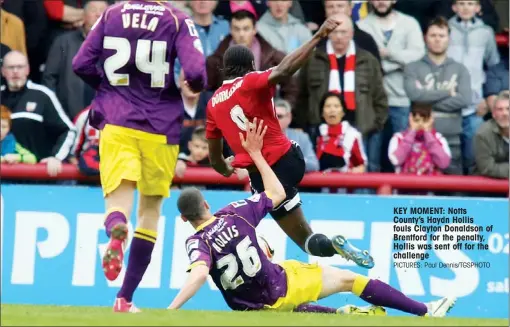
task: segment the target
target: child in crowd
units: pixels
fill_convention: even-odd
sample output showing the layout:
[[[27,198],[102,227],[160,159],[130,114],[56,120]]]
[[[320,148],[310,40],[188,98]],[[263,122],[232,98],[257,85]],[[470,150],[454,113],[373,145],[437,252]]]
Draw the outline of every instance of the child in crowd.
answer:
[[[37,163],[37,159],[34,154],[29,151],[16,142],[15,136],[10,132],[12,123],[11,118],[11,113],[9,109],[4,105],[0,105],[0,112],[1,146],[1,163],[6,163],[10,164],[21,163],[33,164]]]
[[[76,164],[81,172],[86,175],[93,176],[99,175],[99,130],[96,129],[89,124],[89,116],[90,106],[83,110],[76,116],[74,121],[77,131],[77,137],[73,146],[71,163]]]
[[[187,167],[210,167],[209,157],[208,159],[209,152],[208,143],[205,135],[205,129],[202,125],[193,131],[191,139],[188,143],[188,149],[190,154],[188,155],[181,152],[179,155],[179,160],[177,161],[175,173],[179,177],[183,177]]]
[[[433,128],[434,120],[432,114],[432,106],[428,104],[413,103],[409,117],[409,128],[403,132],[395,133],[391,139],[388,150],[388,156],[395,168],[396,173],[401,173],[419,175],[436,175],[449,166],[451,159],[451,153],[447,142],[443,136]]]

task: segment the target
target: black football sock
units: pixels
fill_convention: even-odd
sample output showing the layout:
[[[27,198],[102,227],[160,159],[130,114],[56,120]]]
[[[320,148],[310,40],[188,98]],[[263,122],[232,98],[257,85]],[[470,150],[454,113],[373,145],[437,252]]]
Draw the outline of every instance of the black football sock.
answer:
[[[321,257],[332,257],[337,253],[334,248],[330,239],[326,235],[322,234],[315,233],[308,237],[305,243],[305,251],[311,255]]]

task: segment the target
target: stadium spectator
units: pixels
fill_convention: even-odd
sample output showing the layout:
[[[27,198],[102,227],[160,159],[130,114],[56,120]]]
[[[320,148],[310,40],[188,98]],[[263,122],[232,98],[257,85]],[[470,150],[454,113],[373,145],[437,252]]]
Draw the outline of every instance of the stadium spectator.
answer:
[[[324,123],[319,126],[319,135],[317,141],[317,156],[319,160],[321,171],[328,170],[336,170],[342,172],[362,173],[366,171],[367,160],[363,146],[363,140],[360,132],[347,121],[343,119],[345,115],[340,95],[333,92],[327,92],[321,101],[322,116]]]
[[[181,71],[177,80],[183,101],[184,109],[184,113],[183,126],[181,130],[180,143],[180,152],[187,155],[190,153],[188,147],[189,141],[191,140],[193,132],[196,127],[205,126],[206,114],[206,106],[211,94],[207,92],[195,93],[191,89],[185,82],[184,73]]]
[[[357,24],[354,24],[354,34],[353,39],[356,45],[365,50],[369,52],[377,58],[381,64],[381,59],[377,45],[374,39],[371,35],[364,31],[359,28]],[[352,19],[353,6],[356,5],[353,0],[344,1],[328,0],[324,0],[324,2],[326,17],[330,17],[335,14],[344,14],[349,15]]]
[[[462,128],[462,111],[471,101],[471,87],[469,74],[465,66],[448,57],[447,52],[449,40],[449,28],[447,20],[440,17],[431,21],[426,31],[425,38],[428,53],[421,59],[406,66],[405,73],[405,89],[409,98],[413,101],[432,105],[435,122],[435,128],[447,139],[451,152],[451,164],[446,173],[463,175],[462,162],[461,138]]]
[[[169,2],[176,8],[186,13],[187,15],[192,16],[192,11],[189,5],[191,1],[187,0],[170,0]]]
[[[505,179],[509,179],[509,129],[510,121],[509,115],[510,91],[503,91],[498,96],[492,109],[492,119],[484,123],[477,132],[474,139],[474,149],[476,164],[476,170],[477,174],[489,177]]]
[[[175,172],[178,177],[184,176],[185,171],[188,166],[199,167],[210,167],[209,156],[209,150],[208,143],[206,137],[205,131],[205,127],[201,126],[195,128],[193,132],[190,140],[187,145],[187,147],[189,150],[189,154],[181,153],[179,154],[179,158],[177,162]]]
[[[197,31],[203,46],[205,56],[212,55],[220,43],[229,33],[229,23],[224,19],[214,16],[213,12],[218,3],[218,0],[198,0],[194,1],[190,1],[189,5],[192,11],[192,19],[194,20]]]
[[[505,66],[502,59],[499,64],[489,67],[486,73],[486,81],[484,85],[483,93],[487,103],[487,107],[479,107],[477,113],[479,116],[483,116],[486,120],[490,119],[490,112],[493,108],[498,94],[502,91],[510,89],[509,82],[509,71]]]
[[[227,20],[227,21],[231,21],[233,13],[238,11],[243,10],[247,11],[253,14],[256,20],[260,18],[264,13],[267,10],[266,1],[254,0],[231,0],[227,1],[219,1],[218,5],[215,10],[214,14],[223,18]]]
[[[292,0],[275,0],[267,2],[269,9],[260,19],[257,23],[257,30],[259,35],[263,38],[274,48],[287,54],[298,48],[312,37],[310,30],[298,19],[289,13],[289,11],[292,5]]]
[[[2,86],[1,91],[2,103],[12,109],[12,131],[19,143],[28,150],[33,153],[40,162],[46,163],[49,175],[54,176],[60,172],[62,167],[62,161],[66,159],[69,154],[75,138],[75,127],[66,115],[54,93],[45,86],[33,83],[27,79],[29,72],[28,60],[21,52],[13,51],[5,55],[2,73],[7,82],[7,86]]]
[[[398,11],[413,17],[417,20],[421,27],[424,34],[426,29],[429,22],[433,19],[439,15],[437,14],[439,2],[445,2],[445,0],[398,0],[395,4],[394,9]]]
[[[90,106],[89,106],[76,115],[73,123],[75,124],[77,132],[77,136],[71,152],[71,157],[69,161],[78,166],[80,172],[86,175],[99,175],[99,131],[90,125],[89,118]]]
[[[467,3],[468,2],[472,3],[476,2],[480,5],[480,10],[474,14],[480,18],[484,23],[486,25],[491,27],[493,31],[499,31],[500,29],[499,17],[495,7],[495,3],[498,2],[506,3],[506,10],[508,13],[508,1],[480,0],[461,0]],[[456,9],[454,8],[456,4],[456,0],[442,0],[437,3],[436,15],[445,17],[449,19],[456,15]]]
[[[395,167],[395,172],[399,173],[421,175],[435,175],[439,174],[450,165],[451,157],[450,149],[446,140],[441,134],[434,129],[434,118],[432,115],[432,104],[412,103],[409,118],[409,127],[406,131],[395,133],[390,141],[390,145],[388,149],[388,156],[390,160]]]
[[[18,51],[22,53],[26,56],[27,54],[26,42],[25,27],[24,22],[17,16],[6,11],[2,8],[0,8],[0,42],[8,47],[12,50]]]
[[[483,113],[487,111],[487,103],[483,96],[483,85],[485,81],[484,65],[490,67],[499,63],[500,59],[495,39],[494,31],[479,18],[476,17],[481,8],[478,0],[465,1],[455,0],[453,9],[457,14],[449,20],[449,25],[451,29],[450,42],[448,49],[448,56],[464,65],[469,72],[472,92],[472,98],[470,102],[462,111],[462,147],[463,167],[464,173],[470,173],[474,165],[473,140],[475,134],[484,119],[476,113],[478,112]]]
[[[299,129],[289,128],[292,120],[292,108],[289,102],[285,100],[281,99],[275,101],[275,110],[281,129],[290,140],[296,142],[300,147],[304,157],[305,163],[305,172],[319,171],[319,163],[316,155],[314,151],[313,145],[308,134]]]
[[[404,89],[404,69],[405,65],[421,58],[424,54],[425,49],[422,31],[416,19],[400,12],[394,9],[396,1],[376,0],[371,0],[370,2],[374,8],[373,12],[369,13],[366,18],[358,22],[359,27],[373,36],[379,48],[380,55],[382,59],[382,68],[384,72],[384,87],[388,96],[389,110],[389,116],[393,133],[402,131],[407,128],[409,112],[410,101]]]
[[[34,154],[27,150],[17,142],[15,137],[11,131],[12,122],[11,117],[11,113],[9,109],[4,105],[0,105],[0,130],[1,152],[0,162],[3,163],[13,164],[18,163],[24,163],[33,164],[37,162],[37,160]]]
[[[70,119],[74,119],[78,113],[79,113],[92,102],[95,91],[74,73],[72,69],[72,61],[93,25],[106,9],[108,5],[107,1],[103,0],[91,0],[85,5],[84,12],[84,22],[83,26],[74,31],[63,34],[56,38],[50,50],[43,77],[42,83],[55,92],[66,113]]]
[[[49,19],[49,32],[46,40],[50,42],[47,46],[51,45],[52,41],[59,35],[82,26],[84,22],[84,12],[81,0],[44,0],[44,6]]]
[[[214,91],[221,85],[222,81],[223,56],[226,50],[232,45],[238,44],[246,46],[251,49],[254,54],[255,60],[255,66],[257,70],[262,71],[278,65],[284,57],[285,54],[275,49],[257,33],[255,16],[251,13],[244,10],[235,12],[232,16],[230,30],[230,34],[222,41],[213,55],[207,58],[207,65],[208,87],[210,91]],[[285,82],[281,83],[280,92],[280,96],[288,101],[293,105],[295,104],[298,91],[297,83],[295,79],[291,77]]]
[[[27,55],[29,59],[29,63],[31,68],[30,73],[30,79],[37,83],[41,81],[41,73],[40,68],[46,59],[43,53],[45,46],[42,42],[47,31],[48,19],[42,1],[24,0],[4,0],[1,7],[6,11],[11,13],[17,16],[24,22],[26,39]],[[4,54],[8,52],[1,52]]]
[[[387,119],[388,113],[388,100],[384,90],[381,86],[383,82],[380,66],[376,58],[367,51],[362,49],[353,42],[353,23],[349,16],[340,14],[344,23],[331,33],[327,42],[318,46],[315,52],[300,73],[300,89],[298,105],[294,111],[298,126],[307,128],[313,139],[316,139],[316,128],[321,122],[321,113],[320,102],[325,93],[329,91],[341,94],[342,103],[345,113],[345,118],[348,122],[362,133],[368,158],[368,171],[375,172],[380,171],[381,137],[381,131]]]

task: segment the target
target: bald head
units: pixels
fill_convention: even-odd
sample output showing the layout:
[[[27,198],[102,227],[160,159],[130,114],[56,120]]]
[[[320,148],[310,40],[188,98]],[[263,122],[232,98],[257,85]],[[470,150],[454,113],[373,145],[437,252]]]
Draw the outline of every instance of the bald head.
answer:
[[[337,55],[345,55],[353,38],[354,32],[354,26],[352,20],[349,15],[343,14],[336,14],[331,17],[341,22],[333,32],[329,34],[329,38],[332,46],[334,50]]]
[[[21,52],[16,50],[8,52],[4,57],[3,60],[4,65],[10,65],[14,64],[16,65],[27,64],[28,66],[28,60],[26,56]]]
[[[1,70],[3,75],[7,82],[7,86],[9,90],[14,92],[18,91],[23,88],[26,83],[29,73],[29,69],[28,60],[26,56],[22,53],[18,51],[11,51],[4,56],[3,62]]]

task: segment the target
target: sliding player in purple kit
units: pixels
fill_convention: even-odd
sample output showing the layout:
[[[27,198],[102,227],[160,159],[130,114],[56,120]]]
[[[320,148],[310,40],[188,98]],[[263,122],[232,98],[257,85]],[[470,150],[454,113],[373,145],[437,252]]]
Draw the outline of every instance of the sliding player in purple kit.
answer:
[[[126,275],[114,305],[114,312],[132,312],[137,310],[132,304],[132,297],[149,264],[157,235],[157,227],[163,199],[168,196],[179,151],[179,141],[184,111],[180,93],[175,84],[173,71],[174,61],[178,58],[185,74],[186,81],[192,90],[198,92],[202,90],[206,81],[205,59],[199,37],[192,20],[184,13],[165,2],[141,1],[127,1],[108,8],[92,29],[73,61],[73,71],[96,90],[96,96],[92,104],[89,118],[92,126],[101,130],[100,141],[100,170],[101,182],[106,203],[105,229],[110,241],[103,259],[103,269],[108,280],[115,280],[122,270],[125,243],[128,233],[127,223],[132,211],[135,189],[139,192],[137,225],[131,245]]]
[[[351,292],[373,305],[366,313],[375,315],[384,311],[381,307],[388,307],[419,316],[443,317],[454,304],[455,298],[445,298],[425,304],[412,300],[399,291],[380,281],[333,267],[302,263],[294,260],[287,260],[280,264],[270,262],[258,245],[255,228],[268,212],[285,200],[286,196],[285,189],[261,153],[263,140],[267,127],[263,127],[263,120],[258,126],[256,117],[252,123],[247,123],[246,140],[240,132],[242,146],[250,156],[262,176],[264,191],[244,200],[234,202],[212,215],[209,206],[198,189],[190,188],[183,190],[178,199],[178,208],[184,221],[188,221],[196,229],[196,233],[187,239],[186,248],[191,264],[189,268],[190,274],[182,289],[170,305],[168,309],[179,309],[201,288],[209,274],[220,290],[225,300],[231,309],[240,311],[253,310],[263,310],[332,313],[345,313],[336,309],[317,305],[310,303],[340,292]]]

